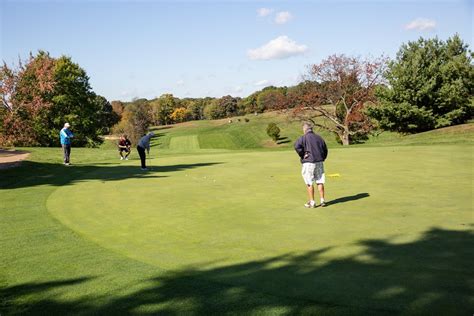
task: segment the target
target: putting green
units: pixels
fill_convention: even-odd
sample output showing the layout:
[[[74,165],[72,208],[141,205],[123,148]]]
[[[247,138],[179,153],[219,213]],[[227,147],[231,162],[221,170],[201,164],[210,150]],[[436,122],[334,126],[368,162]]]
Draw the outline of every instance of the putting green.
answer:
[[[449,152],[433,146],[412,148],[342,149],[332,151],[326,165],[326,173],[341,175],[327,180],[327,199],[335,202],[327,208],[307,209],[302,207],[306,200],[305,187],[299,175],[300,167],[294,152],[238,153],[157,158],[148,161],[152,169],[145,177],[124,179],[112,166],[106,170],[108,181],[88,180],[61,187],[50,196],[47,204],[51,214],[67,226],[100,245],[129,257],[167,269],[175,269],[187,266],[222,266],[292,253],[296,254],[321,249],[328,249],[318,259],[318,263],[363,253],[365,248],[356,242],[369,239],[391,238],[396,244],[418,239],[422,233],[433,227],[464,229],[472,219],[470,190],[459,190],[451,186],[469,188],[472,177],[469,162],[470,153],[461,147],[454,147]],[[84,179],[101,179],[101,176],[84,175]],[[360,260],[371,260],[370,256],[360,255]],[[407,220],[395,226],[405,216]]]

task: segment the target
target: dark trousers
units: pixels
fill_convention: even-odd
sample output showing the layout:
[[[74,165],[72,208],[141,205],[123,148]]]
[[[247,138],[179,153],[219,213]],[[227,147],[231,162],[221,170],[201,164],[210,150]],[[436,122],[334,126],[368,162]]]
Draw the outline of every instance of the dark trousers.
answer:
[[[124,151],[126,153],[125,156],[126,159],[130,154],[131,153],[131,149],[119,149],[119,153],[121,157],[124,157],[123,154]]]
[[[140,146],[137,146],[137,150],[139,154],[141,162],[141,168],[146,168],[146,156],[145,149]]]
[[[64,163],[69,163],[70,161],[71,145],[69,144],[64,144],[62,145],[64,156]]]

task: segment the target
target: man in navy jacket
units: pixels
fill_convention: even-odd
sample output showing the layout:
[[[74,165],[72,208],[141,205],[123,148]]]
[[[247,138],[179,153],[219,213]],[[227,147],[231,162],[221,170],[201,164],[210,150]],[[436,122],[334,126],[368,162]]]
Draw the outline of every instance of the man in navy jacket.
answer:
[[[308,208],[313,208],[317,206],[314,200],[314,188],[313,183],[316,182],[319,192],[321,205],[322,207],[326,206],[324,198],[324,190],[325,176],[323,163],[327,157],[328,152],[326,144],[322,137],[313,132],[312,127],[309,123],[304,123],[303,128],[304,135],[297,140],[294,147],[301,159],[302,167],[302,174],[304,181],[307,186],[307,190],[309,198],[310,199],[304,206]]]

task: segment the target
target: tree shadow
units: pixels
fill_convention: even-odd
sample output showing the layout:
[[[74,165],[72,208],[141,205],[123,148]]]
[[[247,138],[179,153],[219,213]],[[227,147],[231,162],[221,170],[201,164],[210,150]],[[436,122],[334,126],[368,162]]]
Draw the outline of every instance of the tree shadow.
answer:
[[[20,315],[31,314],[40,314],[45,315],[58,313],[58,311],[66,311],[70,313],[75,311],[78,312],[83,309],[81,300],[70,303],[63,303],[53,298],[35,298],[36,295],[56,289],[63,289],[74,288],[73,286],[95,279],[95,277],[81,277],[73,279],[39,282],[34,282],[7,287],[0,288],[0,315],[4,315],[1,309],[5,310],[5,314],[16,314]],[[31,300],[31,304],[19,304],[15,301],[19,298],[27,298]]]
[[[153,179],[167,177],[159,174],[162,173],[184,170],[220,164],[220,162],[169,165],[161,166],[151,166],[151,171],[142,171],[139,166],[123,165],[119,165],[112,163],[94,163],[93,165],[81,164],[66,166],[60,164],[46,163],[30,161],[23,161],[20,167],[12,169],[2,170],[2,175],[0,178],[0,191],[4,189],[11,189],[44,185],[61,186],[89,180],[115,181],[133,178],[148,179]]]
[[[276,140],[278,141],[276,142],[278,145],[288,143],[292,141],[287,137],[280,137]]]
[[[335,204],[347,202],[357,200],[368,197],[371,195],[368,193],[359,193],[351,196],[349,196],[341,197],[327,202],[326,204],[329,205],[333,205]]]
[[[156,131],[168,129],[170,129],[174,126],[166,125],[164,126],[159,126],[151,128],[150,130],[154,132]]]
[[[5,150],[0,148],[0,170],[12,168],[21,165],[22,161],[28,157],[30,153],[26,151],[20,150]]]
[[[219,162],[210,162],[208,163],[204,163],[186,164],[166,165],[160,165],[153,167],[153,171],[162,172],[166,172],[179,171],[196,168],[210,166],[221,164],[223,163]]]
[[[122,295],[110,293],[106,301],[96,305],[86,297],[82,299],[62,301],[54,297],[53,292],[36,301],[25,302],[23,296],[38,289],[36,284],[19,285],[22,291],[15,290],[18,286],[3,289],[1,293],[11,298],[6,306],[7,311],[46,311],[50,314],[70,313],[79,311],[84,314],[141,314],[145,315],[154,314],[175,315],[182,314],[201,315],[256,314],[260,313],[294,315],[306,314],[311,315],[385,315],[402,314],[431,315],[435,313],[441,315],[470,315],[474,309],[474,272],[471,265],[474,260],[474,235],[472,231],[458,231],[433,228],[422,235],[418,240],[402,243],[387,239],[362,240],[355,243],[362,250],[347,255],[331,256],[330,252],[338,250],[332,247],[317,249],[300,254],[289,253],[269,258],[220,267],[193,266],[177,271],[171,271],[144,281],[141,289]],[[48,283],[46,287],[64,287],[61,283]]]

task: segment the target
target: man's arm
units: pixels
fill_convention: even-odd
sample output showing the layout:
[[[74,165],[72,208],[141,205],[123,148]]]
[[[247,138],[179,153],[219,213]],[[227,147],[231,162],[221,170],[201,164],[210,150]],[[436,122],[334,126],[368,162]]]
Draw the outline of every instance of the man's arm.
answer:
[[[296,152],[302,159],[304,156],[304,150],[303,141],[303,137],[300,137],[295,143],[294,147]]]
[[[324,141],[323,139],[322,146],[322,151],[324,161],[326,159],[328,154],[328,150],[325,142]]]

